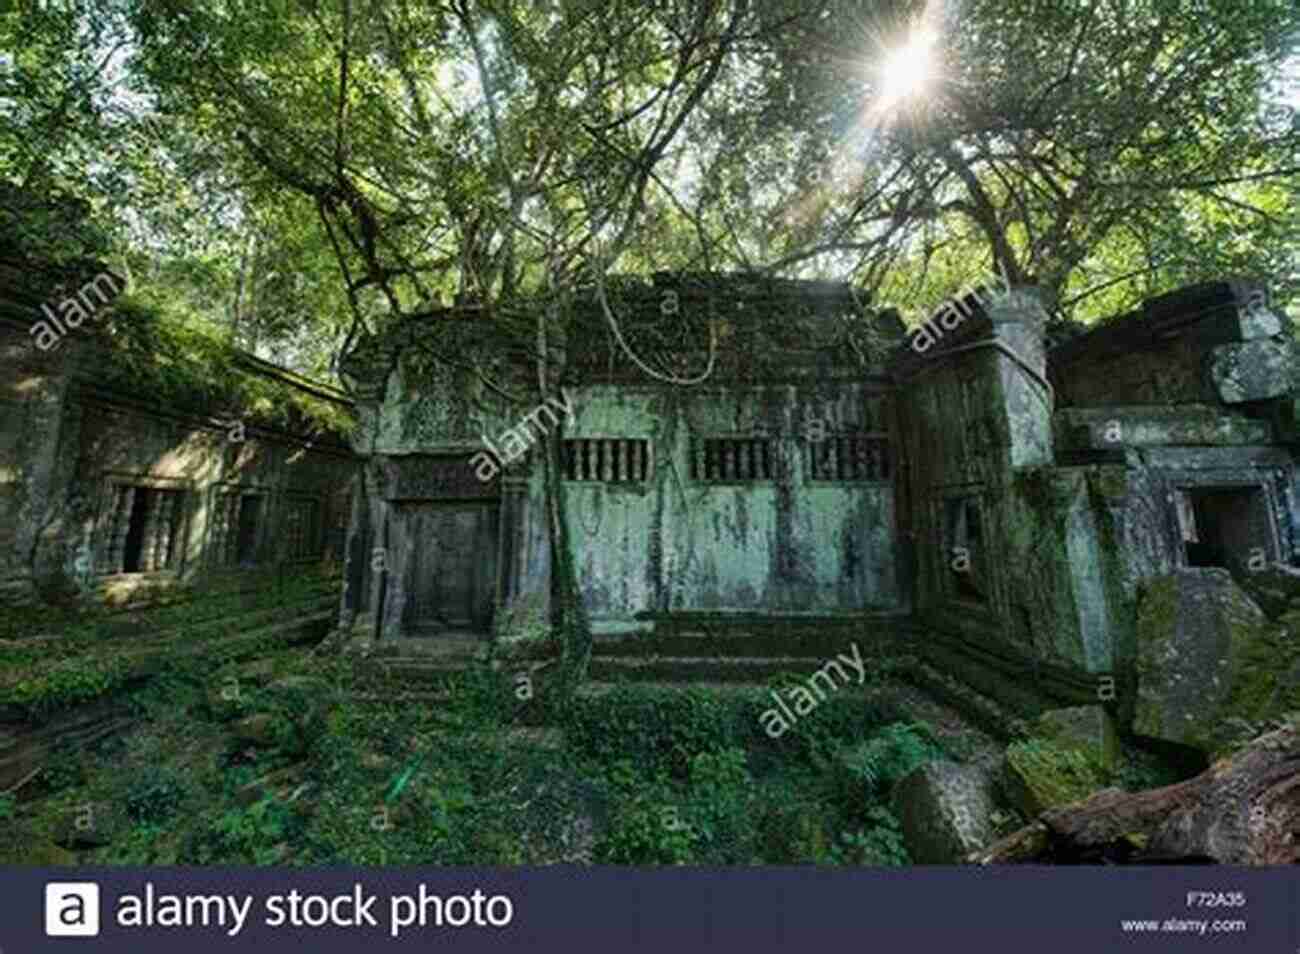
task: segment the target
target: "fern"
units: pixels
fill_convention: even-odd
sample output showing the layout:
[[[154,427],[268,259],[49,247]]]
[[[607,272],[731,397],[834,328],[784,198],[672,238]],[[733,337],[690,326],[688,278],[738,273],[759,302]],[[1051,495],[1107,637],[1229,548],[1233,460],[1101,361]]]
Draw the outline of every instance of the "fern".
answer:
[[[943,752],[929,726],[922,722],[896,722],[888,725],[866,742],[848,751],[842,758],[842,762],[853,777],[864,784],[870,792],[883,790],[909,773],[919,765],[942,756]]]

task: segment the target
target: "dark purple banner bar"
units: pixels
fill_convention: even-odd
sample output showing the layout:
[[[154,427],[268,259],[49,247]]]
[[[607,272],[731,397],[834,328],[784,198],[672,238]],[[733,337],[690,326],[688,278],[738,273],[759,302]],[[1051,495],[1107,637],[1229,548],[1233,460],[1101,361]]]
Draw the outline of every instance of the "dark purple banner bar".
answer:
[[[919,952],[973,949],[1092,954],[1122,950],[1159,952],[1230,951],[1300,954],[1300,869],[1129,867],[1050,868],[1018,866],[978,868],[844,869],[809,868],[663,869],[575,868],[520,869],[206,868],[0,868],[0,954],[83,950],[137,954],[300,948],[318,953],[449,948],[459,951],[554,950],[562,943],[584,950],[700,952],[744,943],[746,954],[788,950],[792,944],[866,942],[878,950]]]

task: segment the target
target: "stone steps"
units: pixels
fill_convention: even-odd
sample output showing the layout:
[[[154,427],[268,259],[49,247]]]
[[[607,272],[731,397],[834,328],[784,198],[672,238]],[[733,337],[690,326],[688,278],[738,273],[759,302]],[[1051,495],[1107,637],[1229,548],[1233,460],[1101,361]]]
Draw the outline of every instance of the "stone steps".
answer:
[[[596,637],[593,646],[593,657],[607,657],[799,657],[830,659],[856,645],[864,658],[907,650],[915,641],[916,629],[908,619],[895,616],[808,621],[796,618],[739,618],[734,621],[710,619],[674,618],[650,634]]]
[[[1027,732],[1027,723],[1018,713],[1009,709],[1002,703],[965,682],[946,674],[926,661],[912,657],[906,660],[898,669],[899,677],[936,701],[950,707],[991,736],[1004,742],[1024,736]]]
[[[323,614],[328,615],[336,612],[338,601],[336,595],[322,598],[318,597],[265,609],[241,613],[233,618],[228,615],[200,619],[196,622],[161,630],[156,638],[167,638],[185,633],[192,637],[202,638],[207,635],[218,635],[235,627],[241,631],[252,630],[304,617],[316,618]]]
[[[805,677],[825,667],[832,659],[859,657],[869,668],[872,660],[898,654],[913,643],[913,629],[905,619],[891,618],[822,621],[817,626],[807,621],[768,620],[740,629],[711,620],[701,629],[702,621],[677,619],[667,633],[598,637],[594,640],[589,677],[594,681],[756,684],[784,673]],[[480,637],[442,635],[425,638],[406,637],[378,643],[357,669],[394,687],[431,684],[470,667],[490,644]],[[526,671],[549,658],[523,656],[498,663],[504,671]],[[852,678],[857,679],[853,663],[841,663]]]
[[[39,771],[50,751],[56,747],[81,748],[107,736],[129,729],[137,720],[118,703],[107,701],[73,710],[43,726],[0,726],[0,791],[22,785]]]
[[[427,660],[448,658],[453,659],[471,659],[490,644],[484,639],[477,636],[456,634],[446,636],[412,637],[378,641],[375,645],[369,658],[378,659]]]
[[[343,587],[340,574],[272,565],[257,571],[215,571],[207,574],[201,584],[169,579],[150,579],[135,581],[128,577],[107,577],[99,579],[94,591],[97,602],[114,613],[159,610],[188,606],[197,607],[210,602],[244,596],[257,597],[279,589],[318,588],[336,593]]]
[[[337,587],[320,586],[294,591],[290,600],[264,608],[232,606],[230,601],[242,595],[225,593],[188,604],[181,602],[134,611],[118,611],[74,625],[71,630],[36,634],[16,639],[0,640],[0,662],[8,651],[19,651],[40,645],[42,653],[52,657],[72,654],[81,650],[91,641],[98,645],[106,641],[152,639],[181,632],[228,624],[232,617],[256,619],[282,617],[287,613],[311,612],[339,605]]]
[[[823,668],[828,662],[821,657],[799,656],[767,656],[763,657],[731,656],[656,656],[652,657],[594,656],[590,666],[590,677],[597,681],[631,682],[724,683],[761,683],[787,672],[805,678]],[[855,680],[857,671],[851,666],[841,666]]]

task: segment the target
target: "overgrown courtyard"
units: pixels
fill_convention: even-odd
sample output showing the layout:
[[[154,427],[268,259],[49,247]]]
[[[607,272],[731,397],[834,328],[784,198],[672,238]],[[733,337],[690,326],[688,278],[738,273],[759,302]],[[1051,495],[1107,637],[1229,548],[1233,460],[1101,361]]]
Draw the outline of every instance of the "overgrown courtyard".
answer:
[[[521,691],[519,664],[486,658],[418,685],[403,684],[371,659],[322,653],[312,646],[224,641],[227,663],[201,649],[134,673],[128,665],[149,643],[117,614],[88,624],[62,650],[78,645],[86,656],[52,660],[21,638],[4,641],[5,660],[28,675],[8,677],[5,700],[36,723],[64,718],[74,706],[111,705],[110,731],[54,744],[37,769],[0,799],[0,862],[34,864],[653,864],[908,864],[910,860],[891,795],[900,780],[926,762],[982,767],[997,776],[1004,745],[898,675],[893,659],[871,659],[866,684],[832,693],[775,739],[763,727],[775,694],[801,683],[796,673],[771,677],[766,684],[593,683],[566,700],[538,676],[537,691]],[[1136,787],[1171,781],[1150,764],[1109,775],[1082,759],[1057,764],[1067,800],[1107,782]],[[58,677],[92,656],[121,677],[68,685]],[[990,822],[1000,835],[1025,823],[1024,813],[1011,806],[994,810]],[[1030,739],[1007,751],[1059,759],[1054,743]],[[154,626],[169,619],[165,607],[148,614]],[[244,605],[244,623],[266,610]],[[288,590],[280,590],[281,605],[299,605]]]

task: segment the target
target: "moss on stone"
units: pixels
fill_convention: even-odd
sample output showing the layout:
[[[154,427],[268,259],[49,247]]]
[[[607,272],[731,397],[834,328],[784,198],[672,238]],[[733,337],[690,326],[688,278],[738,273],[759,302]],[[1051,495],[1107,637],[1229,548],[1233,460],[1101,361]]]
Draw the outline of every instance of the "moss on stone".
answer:
[[[1179,601],[1179,589],[1177,577],[1167,576],[1151,580],[1144,585],[1139,598],[1135,637],[1136,645],[1135,671],[1138,687],[1153,680],[1160,668],[1161,660],[1157,647],[1165,640],[1159,635],[1172,633],[1177,621]],[[1139,691],[1131,700],[1126,697],[1121,702],[1121,721],[1130,724],[1136,734],[1158,737],[1162,735],[1160,712],[1152,708],[1144,694]]]
[[[1051,808],[1076,802],[1086,798],[1105,784],[1105,772],[1084,751],[1042,738],[1032,738],[1008,747],[1005,754],[1003,779],[1008,799],[1029,817],[1034,817]]]
[[[1227,669],[1230,689],[1214,717],[1205,722],[1205,731],[1197,736],[1196,742],[1214,758],[1225,756],[1285,717],[1286,713],[1300,709],[1300,625],[1300,613],[1292,613],[1277,622],[1262,622],[1250,620],[1232,620],[1229,624],[1231,636]]]
[[[1191,611],[1182,606],[1183,587],[1198,585],[1172,574],[1149,582],[1141,601],[1137,630],[1139,649],[1137,664],[1139,690],[1133,727],[1136,733],[1194,746],[1213,758],[1222,757],[1267,729],[1287,712],[1300,708],[1300,620],[1294,612],[1274,621],[1266,620],[1240,589],[1225,579],[1223,590],[1206,590],[1219,604],[1213,627],[1181,615]],[[1193,632],[1179,632],[1192,625]]]
[[[1034,513],[1043,524],[1050,526],[1054,524],[1059,513],[1068,506],[1072,495],[1070,482],[1060,480],[1056,467],[1034,467],[1017,471],[1013,476],[1013,485],[1020,498]]]
[[[322,398],[290,383],[290,373],[279,377],[256,373],[240,363],[249,359],[228,338],[182,310],[125,294],[114,305],[96,339],[104,349],[95,370],[98,379],[111,386],[133,393],[144,393],[164,403],[208,411],[219,410],[246,418],[248,423],[301,430],[311,428],[346,436],[354,428],[354,420],[341,401]]]
[[[1112,770],[1117,764],[1120,751],[1120,741],[1112,718],[1101,705],[1090,705],[1050,710],[1042,714],[1035,723],[1038,735],[1061,746],[1078,749],[1086,753],[1093,762],[1107,771]]]

